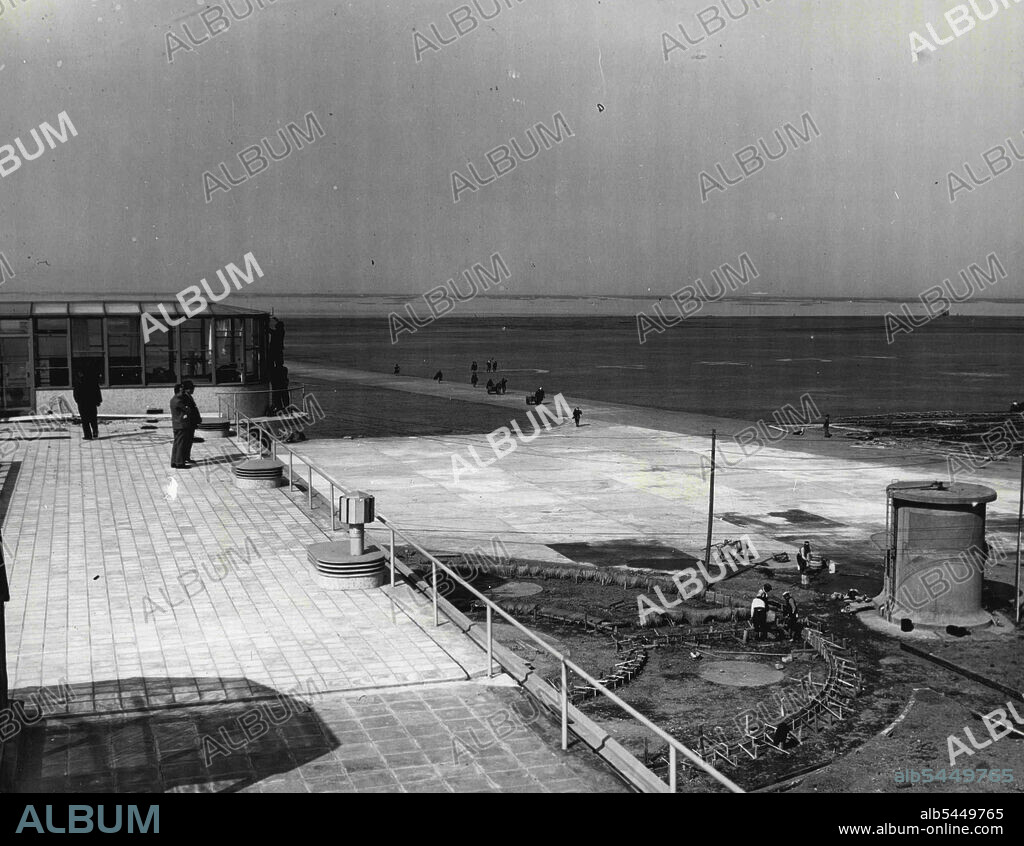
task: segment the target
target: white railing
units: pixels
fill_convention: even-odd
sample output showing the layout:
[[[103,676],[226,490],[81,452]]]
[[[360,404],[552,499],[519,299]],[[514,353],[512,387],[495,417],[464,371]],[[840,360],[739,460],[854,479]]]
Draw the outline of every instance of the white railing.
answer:
[[[485,596],[396,526],[394,522],[378,512],[374,518],[390,532],[388,556],[390,568],[390,584],[394,588],[396,565],[395,541],[396,535],[431,562],[430,587],[435,627],[440,624],[437,586],[439,569],[484,605],[486,616],[486,648],[488,663],[488,677],[493,676],[493,620],[495,613],[559,662],[561,674],[560,699],[562,750],[568,749],[569,717],[568,673],[574,673],[669,746],[669,790],[676,793],[678,760],[680,754],[732,792],[745,792],[739,786],[693,751],[656,725],[564,655]],[[296,459],[307,467],[307,490],[308,505],[312,510],[313,478],[314,472],[329,484],[332,532],[338,529],[335,490],[351,495],[352,490],[315,465],[312,461],[279,441],[272,431],[238,411],[235,407],[235,431],[241,437],[240,424],[245,423],[247,451],[251,446],[251,431],[253,427],[268,437],[271,445],[271,455],[277,459],[278,448],[288,453],[289,491],[294,488],[294,463]],[[263,441],[261,434],[259,441],[261,453]]]

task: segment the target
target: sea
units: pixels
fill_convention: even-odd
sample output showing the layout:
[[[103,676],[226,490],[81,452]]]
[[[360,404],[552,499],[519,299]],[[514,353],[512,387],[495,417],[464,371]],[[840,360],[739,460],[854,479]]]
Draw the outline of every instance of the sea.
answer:
[[[443,317],[413,333],[401,332],[393,344],[387,318],[291,318],[279,313],[286,325],[285,363],[301,367],[302,362],[390,373],[397,364],[403,376],[430,378],[439,370],[447,381],[469,383],[472,361],[477,361],[481,393],[488,378],[508,378],[509,393],[528,393],[541,386],[547,393],[668,410],[756,420],[787,404],[799,409],[804,395],[834,420],[843,416],[911,411],[999,411],[1024,398],[1024,318],[942,316],[911,332],[887,337],[883,317],[694,318],[647,337],[641,345],[635,317]],[[334,394],[332,403],[341,414],[339,432],[357,435],[394,435],[427,432],[486,432],[502,424],[501,418],[471,403],[428,402],[422,397],[364,388],[315,379],[309,389]],[[498,361],[497,377],[485,372],[487,359]]]

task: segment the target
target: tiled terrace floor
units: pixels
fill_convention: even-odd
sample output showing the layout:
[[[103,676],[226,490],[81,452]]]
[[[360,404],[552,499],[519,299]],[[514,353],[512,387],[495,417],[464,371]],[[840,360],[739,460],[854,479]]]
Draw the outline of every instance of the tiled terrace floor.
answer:
[[[584,783],[544,731],[545,717],[525,727],[523,739],[505,740],[500,723],[489,729],[485,717],[503,709],[502,698],[521,694],[472,683],[449,693],[436,685],[482,677],[487,659],[481,650],[450,624],[434,629],[429,611],[412,601],[407,588],[349,593],[323,591],[308,568],[305,547],[326,537],[280,490],[240,490],[233,483],[222,440],[196,445],[192,455],[204,466],[184,472],[169,469],[170,432],[119,422],[101,426],[101,439],[84,443],[76,433],[20,442],[7,484],[4,532],[12,597],[7,609],[8,661],[13,697],[23,699],[42,687],[51,693],[43,707],[50,718],[23,731],[19,770],[28,788],[165,789],[186,786],[269,789],[486,789],[504,786],[491,772],[516,773],[523,786],[571,789]],[[314,712],[253,738],[237,751],[223,738],[226,755],[207,743],[208,769],[198,743],[203,735],[236,739],[245,713],[278,696],[303,697],[315,691]],[[451,765],[452,738],[464,728],[477,727],[480,748],[473,764]],[[619,785],[602,764],[583,756],[575,766],[612,790]],[[487,738],[526,745],[499,755]],[[480,762],[494,757],[509,763],[509,770],[489,769]]]

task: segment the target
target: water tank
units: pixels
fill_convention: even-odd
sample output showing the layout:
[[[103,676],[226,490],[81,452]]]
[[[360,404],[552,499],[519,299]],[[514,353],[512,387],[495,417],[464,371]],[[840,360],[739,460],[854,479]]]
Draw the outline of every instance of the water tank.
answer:
[[[982,587],[988,548],[985,540],[986,504],[996,499],[996,491],[983,485],[939,482],[897,482],[888,486],[887,545],[884,591],[876,599],[881,615],[895,624],[909,618],[915,626],[938,627],[950,626],[975,627],[991,624],[991,616],[982,609]]]

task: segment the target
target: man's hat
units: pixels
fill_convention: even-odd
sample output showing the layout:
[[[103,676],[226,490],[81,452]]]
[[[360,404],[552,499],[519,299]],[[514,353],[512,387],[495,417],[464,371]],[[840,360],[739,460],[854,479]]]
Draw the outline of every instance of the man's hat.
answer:
[[[772,588],[771,584],[767,583],[763,584],[763,589],[766,591],[770,591],[773,589]]]
[[[792,594],[788,591],[785,591],[783,594],[784,597],[790,597],[791,595]]]

